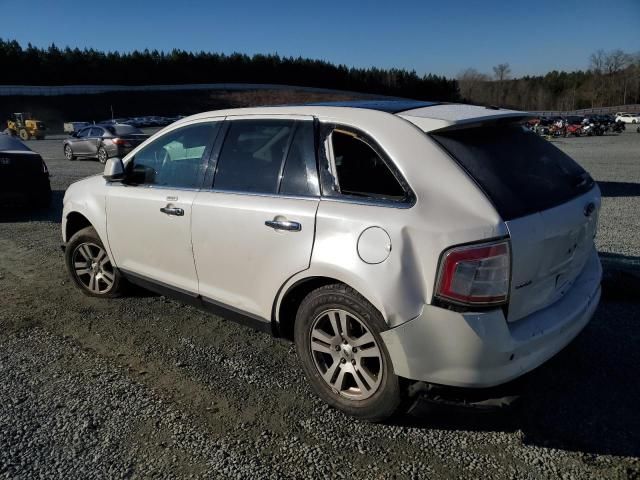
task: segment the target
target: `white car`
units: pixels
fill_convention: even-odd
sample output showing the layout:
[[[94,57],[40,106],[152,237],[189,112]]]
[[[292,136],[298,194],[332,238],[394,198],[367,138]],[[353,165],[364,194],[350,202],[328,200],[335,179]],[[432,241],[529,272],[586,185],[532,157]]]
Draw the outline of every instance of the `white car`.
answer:
[[[108,159],[104,174],[71,184],[64,198],[62,229],[67,269],[77,286],[89,296],[112,297],[121,294],[125,279],[294,340],[302,366],[315,392],[328,403],[356,417],[381,421],[397,410],[408,386],[441,385],[477,389],[503,384],[537,367],[566,346],[587,325],[599,302],[602,269],[594,246],[601,192],[587,173],[561,150],[520,126],[526,113],[473,106],[402,101],[384,101],[215,111],[184,118],[154,135],[122,159]]]
[[[640,123],[640,114],[624,113],[620,113],[622,114],[617,115],[615,119],[616,122],[631,123],[633,124]]]

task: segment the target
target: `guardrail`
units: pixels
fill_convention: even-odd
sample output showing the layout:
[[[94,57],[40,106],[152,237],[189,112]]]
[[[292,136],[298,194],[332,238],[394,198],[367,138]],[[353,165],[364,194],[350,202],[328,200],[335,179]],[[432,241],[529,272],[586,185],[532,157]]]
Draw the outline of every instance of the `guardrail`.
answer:
[[[45,86],[7,85],[0,85],[0,96],[12,96],[16,95],[27,96],[51,96],[99,94],[113,92],[142,92],[165,91],[213,90],[233,90],[237,91],[250,90],[288,90],[293,89],[301,91],[321,93],[333,93],[354,94],[358,92],[310,87],[302,87],[290,85],[271,84],[227,83],[213,83],[209,84],[147,85],[79,85]],[[367,94],[358,94],[363,96]]]
[[[564,111],[534,111],[530,113],[542,116],[566,116],[575,115],[579,116],[593,114],[611,114],[619,112],[632,113],[640,113],[640,104],[629,104],[625,105],[622,105],[606,107],[598,107],[583,109]]]

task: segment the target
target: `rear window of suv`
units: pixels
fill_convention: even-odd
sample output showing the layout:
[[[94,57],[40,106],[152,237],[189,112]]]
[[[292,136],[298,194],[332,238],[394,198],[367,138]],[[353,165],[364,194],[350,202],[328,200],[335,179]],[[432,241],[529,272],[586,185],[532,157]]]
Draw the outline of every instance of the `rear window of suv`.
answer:
[[[557,206],[590,190],[594,185],[594,181],[575,161],[549,142],[519,125],[499,125],[446,131],[430,134],[468,173],[484,191],[504,221],[521,217]]]

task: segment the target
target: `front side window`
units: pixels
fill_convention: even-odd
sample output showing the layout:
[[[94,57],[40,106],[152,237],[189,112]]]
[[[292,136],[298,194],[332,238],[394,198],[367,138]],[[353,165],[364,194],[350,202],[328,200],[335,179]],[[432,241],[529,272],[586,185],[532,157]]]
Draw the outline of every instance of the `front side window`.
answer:
[[[278,190],[283,160],[293,135],[295,123],[291,120],[261,120],[237,120],[232,122],[228,131],[218,159],[214,181],[214,189],[228,191],[276,194]]]
[[[329,139],[331,143],[334,183],[334,193],[349,197],[378,200],[403,201],[407,196],[405,190],[380,154],[373,147],[366,139],[353,132],[336,128],[331,133]]]
[[[104,132],[102,128],[96,127],[92,127],[89,136],[92,137],[100,137],[102,136]]]
[[[206,165],[206,157],[214,140],[219,128],[218,122],[191,125],[169,132],[148,145],[138,152],[127,167],[133,183],[167,187],[190,188],[199,188],[201,175]]]
[[[77,135],[78,138],[85,138],[89,136],[90,128],[85,128],[81,130],[80,130]]]

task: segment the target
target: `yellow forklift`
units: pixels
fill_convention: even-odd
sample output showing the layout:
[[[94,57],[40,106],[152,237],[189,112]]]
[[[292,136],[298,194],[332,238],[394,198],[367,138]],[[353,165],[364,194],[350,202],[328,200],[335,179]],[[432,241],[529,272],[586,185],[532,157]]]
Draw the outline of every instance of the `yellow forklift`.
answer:
[[[37,139],[39,140],[44,139],[45,135],[44,131],[46,128],[43,122],[32,118],[30,113],[13,113],[7,123],[7,131],[12,135],[18,135],[22,140]]]

